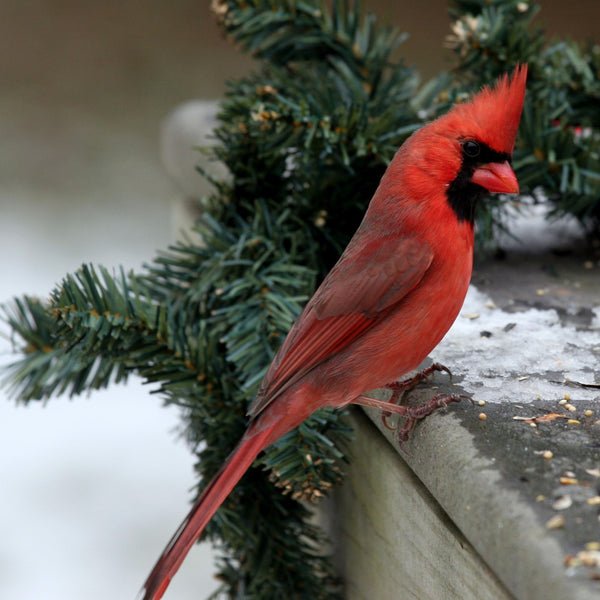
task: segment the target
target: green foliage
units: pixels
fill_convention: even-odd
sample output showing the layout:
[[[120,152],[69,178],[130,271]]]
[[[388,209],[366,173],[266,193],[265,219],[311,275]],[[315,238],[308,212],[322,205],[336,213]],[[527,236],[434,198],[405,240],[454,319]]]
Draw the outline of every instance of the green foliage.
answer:
[[[52,294],[47,305],[34,298],[16,299],[12,305],[3,307],[5,318],[15,335],[21,339],[22,359],[8,368],[7,381],[12,387],[12,391],[23,401],[46,399],[54,395],[68,393],[72,396],[89,389],[98,389],[126,378],[132,353],[146,346],[150,354],[159,351],[155,336],[141,321],[139,313],[143,310],[128,297],[125,276],[121,273],[119,290],[117,281],[102,269],[104,288],[96,271],[84,266],[77,274],[68,276]],[[154,307],[149,307],[157,317],[160,311]]]
[[[256,72],[231,83],[219,111],[214,155],[228,167],[231,178],[218,182],[195,229],[203,243],[181,242],[160,254],[139,273],[111,272],[85,265],[58,285],[47,304],[25,296],[2,308],[21,357],[6,370],[4,382],[21,401],[44,400],[61,393],[76,395],[139,375],[170,403],[181,407],[187,438],[197,457],[198,489],[217,471],[246,428],[246,411],[274,354],[304,304],[353,233],[386,166],[403,140],[423,122],[446,110],[455,102],[523,61],[530,64],[528,93],[514,160],[520,182],[525,190],[543,189],[558,213],[571,213],[593,227],[600,220],[598,146],[600,50],[564,42],[551,43],[531,24],[538,6],[512,0],[473,0],[453,2],[453,32],[447,42],[457,55],[454,75],[443,74],[418,89],[415,71],[390,59],[404,36],[364,15],[359,5],[335,0],[330,9],[324,1],[214,0],[212,6],[227,36],[259,60]],[[220,509],[205,531],[224,550],[219,572],[223,585],[214,597],[271,600],[281,598],[335,599],[341,593],[328,558],[321,554],[323,534],[310,522],[306,501],[318,500],[343,478],[344,446],[352,434],[336,412],[321,410],[264,452]],[[507,199],[486,202],[479,219],[479,233],[487,241],[502,222]]]
[[[287,206],[292,209],[307,239],[316,242],[320,277],[332,265],[356,228],[387,164],[403,140],[419,126],[417,115],[410,102],[416,91],[417,79],[413,69],[389,63],[389,55],[403,37],[393,30],[376,28],[374,17],[362,20],[358,12],[349,10],[344,3],[336,2],[330,15],[321,1],[301,3],[275,3],[265,16],[266,3],[254,2],[239,8],[235,2],[224,3],[221,19],[226,32],[265,61],[254,75],[231,83],[220,113],[216,136],[222,142],[215,155],[229,167],[234,183],[224,194],[243,212],[239,198],[260,197],[275,211]],[[259,35],[256,30],[264,20],[264,31]]]
[[[357,79],[363,79],[375,86],[382,73],[390,65],[390,55],[406,37],[394,28],[379,26],[373,14],[364,15],[359,2],[350,8],[348,0],[334,0],[331,11],[327,2],[316,0],[297,2],[288,0],[271,2],[260,0],[245,2],[233,2],[225,0],[216,0],[213,4],[213,10],[226,33],[238,44],[257,58],[276,66],[328,63],[335,69],[336,65],[344,69],[350,69]]]

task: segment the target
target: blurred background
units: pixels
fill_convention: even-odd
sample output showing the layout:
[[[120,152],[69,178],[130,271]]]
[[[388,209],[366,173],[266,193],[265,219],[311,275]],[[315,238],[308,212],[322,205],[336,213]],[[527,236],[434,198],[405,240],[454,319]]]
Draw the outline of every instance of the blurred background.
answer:
[[[103,3],[68,0],[0,0],[0,303],[23,293],[44,297],[61,277],[85,262],[136,268],[177,237],[173,208],[179,194],[159,161],[158,139],[161,120],[178,105],[192,99],[218,99],[223,93],[225,80],[246,74],[253,64],[222,39],[206,1],[125,0]],[[194,479],[191,454],[177,434],[178,411],[161,407],[161,399],[137,382],[87,396],[22,407],[0,391],[0,598],[22,599],[133,598],[156,558],[187,510]],[[367,0],[367,9],[412,35],[398,52],[426,78],[451,65],[451,55],[441,47],[449,28],[446,1]],[[569,3],[543,2],[540,20],[548,33],[584,40],[597,36],[600,8],[596,0],[578,0]],[[214,586],[211,551],[204,545],[194,549],[166,598],[204,598]],[[0,338],[0,363],[10,362],[10,342]]]

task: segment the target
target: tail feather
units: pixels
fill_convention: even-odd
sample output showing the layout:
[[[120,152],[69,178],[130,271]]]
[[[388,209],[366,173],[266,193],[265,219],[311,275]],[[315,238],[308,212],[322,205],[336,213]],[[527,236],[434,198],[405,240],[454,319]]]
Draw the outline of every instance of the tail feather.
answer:
[[[275,424],[256,433],[248,431],[200,496],[167,545],[147,579],[140,594],[141,600],[159,600],[162,596],[187,554],[219,507],[235,486],[260,452],[266,445]]]

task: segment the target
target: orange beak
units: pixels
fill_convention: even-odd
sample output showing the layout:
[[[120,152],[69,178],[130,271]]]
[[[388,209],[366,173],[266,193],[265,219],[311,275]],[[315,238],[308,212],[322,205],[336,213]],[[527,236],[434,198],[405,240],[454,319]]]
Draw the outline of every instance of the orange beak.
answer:
[[[479,166],[474,172],[471,181],[483,187],[493,193],[501,193],[514,194],[519,192],[519,185],[515,174],[510,164],[506,161],[502,163],[493,162]]]

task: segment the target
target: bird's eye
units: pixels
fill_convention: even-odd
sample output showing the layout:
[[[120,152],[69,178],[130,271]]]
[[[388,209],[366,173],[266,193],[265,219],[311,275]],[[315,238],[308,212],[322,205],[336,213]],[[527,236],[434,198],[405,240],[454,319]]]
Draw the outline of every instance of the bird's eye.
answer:
[[[463,153],[467,156],[471,158],[475,158],[479,155],[481,150],[478,142],[471,140],[466,140],[462,145]]]

